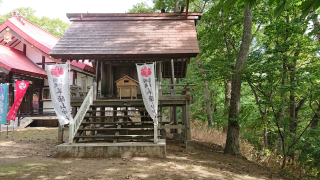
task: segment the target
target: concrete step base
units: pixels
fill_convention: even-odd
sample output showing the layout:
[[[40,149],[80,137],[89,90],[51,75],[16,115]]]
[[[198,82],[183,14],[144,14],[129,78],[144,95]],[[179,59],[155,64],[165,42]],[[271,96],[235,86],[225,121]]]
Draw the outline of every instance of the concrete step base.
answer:
[[[134,157],[145,157],[162,158],[166,158],[166,143],[165,139],[160,139],[158,143],[154,144],[153,142],[133,142],[111,143],[80,143],[72,144],[66,143],[58,145],[55,149],[55,153],[54,157],[73,158],[98,158],[121,157],[125,157],[129,156]]]

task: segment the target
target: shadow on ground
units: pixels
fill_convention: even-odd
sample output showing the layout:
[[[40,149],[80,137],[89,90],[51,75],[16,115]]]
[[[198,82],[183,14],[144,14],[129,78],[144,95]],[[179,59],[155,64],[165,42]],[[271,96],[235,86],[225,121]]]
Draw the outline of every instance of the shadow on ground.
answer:
[[[2,132],[0,136],[0,179],[176,179],[274,179],[287,179],[265,167],[260,166],[247,160],[223,154],[221,148],[212,144],[196,142],[194,150],[186,150],[183,143],[178,141],[167,140],[167,158],[163,159],[158,159],[142,157],[133,157],[127,156],[120,158],[96,159],[79,159],[75,158],[69,159],[53,158],[54,148],[56,144],[57,134],[57,128],[32,128],[15,132],[15,141],[12,141],[12,132],[9,133],[9,138],[6,138],[6,133]]]

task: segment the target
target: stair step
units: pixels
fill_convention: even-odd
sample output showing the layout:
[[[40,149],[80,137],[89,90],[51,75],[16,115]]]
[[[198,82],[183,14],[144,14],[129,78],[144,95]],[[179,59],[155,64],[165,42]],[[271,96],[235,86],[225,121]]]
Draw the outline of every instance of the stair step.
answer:
[[[89,110],[86,112],[118,112],[116,111],[123,112],[128,111],[128,112],[132,111],[136,112],[134,111],[145,112],[147,111],[145,110]]]
[[[152,138],[155,136],[151,135],[97,135],[95,136],[76,136],[73,138],[117,138],[121,137],[128,138],[151,138],[152,136]],[[158,135],[158,137],[161,137],[161,135]]]
[[[102,129],[78,129],[78,131],[106,131],[113,130],[117,130],[121,131],[122,130],[137,131],[141,131],[154,130],[153,128],[152,128],[106,128]]]
[[[124,121],[126,122],[121,122],[117,121],[119,122],[84,122],[80,123],[83,125],[88,124],[112,124],[110,125],[115,124],[131,124],[129,123],[134,124],[151,124],[155,123],[152,121],[148,121],[136,122]]]
[[[114,117],[114,116],[85,116],[84,119],[91,118],[101,118]],[[127,115],[129,116],[115,116],[116,117],[134,117],[136,116],[131,116]]]
[[[117,124],[152,124],[155,122],[151,121],[144,121],[136,122],[126,121],[122,122],[116,121],[118,122],[82,122],[81,125],[94,124],[103,124],[107,125],[110,124],[108,125]],[[170,124],[170,122],[168,121],[162,121],[164,122],[159,122],[159,124]],[[181,122],[177,123],[180,124],[181,124]]]

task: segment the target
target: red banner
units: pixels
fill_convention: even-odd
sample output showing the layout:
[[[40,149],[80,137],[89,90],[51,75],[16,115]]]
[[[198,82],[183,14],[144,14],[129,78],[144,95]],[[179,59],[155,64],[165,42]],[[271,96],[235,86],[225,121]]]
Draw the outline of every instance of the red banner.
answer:
[[[16,81],[16,88],[15,101],[10,110],[8,116],[7,114],[7,119],[14,121],[15,121],[16,115],[18,111],[20,105],[27,90],[29,83],[29,81]]]

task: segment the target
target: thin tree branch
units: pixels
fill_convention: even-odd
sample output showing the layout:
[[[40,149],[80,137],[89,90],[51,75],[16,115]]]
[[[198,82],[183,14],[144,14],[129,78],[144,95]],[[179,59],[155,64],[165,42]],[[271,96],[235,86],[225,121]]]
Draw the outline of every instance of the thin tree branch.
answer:
[[[296,112],[298,112],[304,104],[306,101],[307,97],[305,96],[304,98],[299,101],[298,105],[295,109]]]
[[[260,30],[261,24],[261,22],[258,26],[258,27],[253,35],[252,35],[251,40],[252,42],[255,37],[256,33]]]
[[[259,99],[255,90],[254,89],[254,88],[250,82],[248,82],[248,83],[252,90],[254,94],[256,102],[258,103],[259,111],[261,115],[265,115],[264,114],[261,108],[261,104],[259,103]]]

